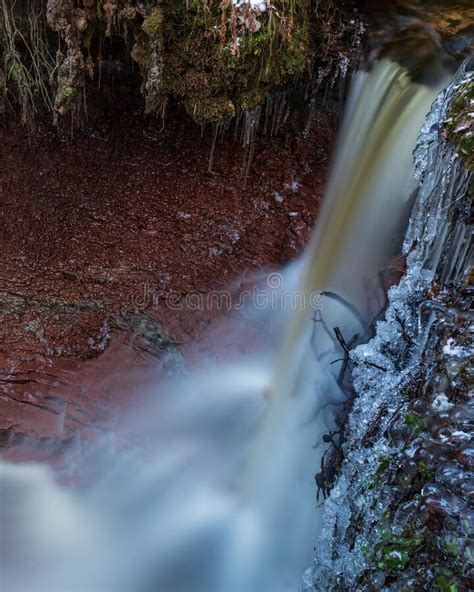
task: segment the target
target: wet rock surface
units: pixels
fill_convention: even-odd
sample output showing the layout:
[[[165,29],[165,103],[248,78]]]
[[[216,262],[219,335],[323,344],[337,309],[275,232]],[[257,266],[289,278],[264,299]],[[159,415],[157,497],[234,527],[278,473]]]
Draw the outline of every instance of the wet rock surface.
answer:
[[[204,338],[230,311],[214,309],[192,310],[186,304],[189,294],[201,296],[230,287],[237,293],[242,282],[252,284],[256,270],[279,268],[300,253],[308,238],[317,213],[336,122],[332,116],[322,114],[305,136],[299,123],[289,123],[288,132],[267,142],[264,136],[258,141],[252,169],[245,186],[242,171],[244,153],[230,134],[217,141],[212,175],[207,172],[212,133],[203,133],[184,114],[173,114],[163,131],[161,121],[143,119],[126,109],[109,113],[91,111],[89,121],[79,129],[57,129],[43,122],[34,134],[12,123],[0,129],[2,147],[0,183],[3,222],[0,297],[2,343],[1,360],[2,411],[0,418],[4,447],[22,433],[36,439],[55,438],[67,441],[77,430],[93,434],[130,397],[131,385],[141,383],[161,358],[161,372],[181,371],[184,349],[193,342],[188,361],[199,351],[210,348]],[[36,456],[38,448],[33,440],[28,455]]]
[[[444,68],[455,71],[463,59],[471,57],[473,51],[474,11],[470,0],[461,0],[456,2],[405,0],[395,0],[385,3],[369,0],[367,13],[368,27],[371,33],[369,40],[369,52],[372,57],[383,55],[396,60],[407,68],[415,79],[431,84]]]

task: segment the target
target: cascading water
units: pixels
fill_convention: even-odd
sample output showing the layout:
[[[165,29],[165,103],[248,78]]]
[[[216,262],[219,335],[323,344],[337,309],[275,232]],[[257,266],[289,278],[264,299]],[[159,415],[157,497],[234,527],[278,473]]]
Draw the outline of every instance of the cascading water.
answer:
[[[455,147],[443,137],[442,131],[458,90],[472,83],[474,75],[463,65],[453,81],[437,98],[424,124],[415,153],[415,172],[419,186],[403,249],[407,257],[407,272],[399,284],[390,290],[388,307],[383,321],[378,323],[375,338],[352,351],[354,387],[358,395],[348,421],[341,472],[325,505],[321,534],[316,550],[316,560],[305,576],[305,590],[376,590],[392,591],[421,589],[415,572],[422,572],[423,590],[434,589],[437,572],[436,560],[432,559],[427,569],[421,568],[421,559],[415,560],[413,569],[399,569],[400,580],[385,577],[383,561],[375,560],[373,551],[405,535],[404,512],[394,510],[390,505],[392,493],[375,483],[383,465],[393,455],[400,467],[406,459],[414,458],[420,443],[398,441],[392,436],[406,417],[409,401],[405,392],[420,374],[429,377],[422,389],[430,420],[435,424],[439,413],[449,417],[457,413],[457,421],[448,422],[441,433],[426,434],[426,440],[447,442],[453,447],[452,434],[469,439],[469,423],[472,419],[473,407],[472,397],[456,407],[445,395],[450,392],[447,386],[429,397],[428,381],[438,378],[437,370],[452,363],[455,356],[457,368],[450,378],[456,377],[463,357],[467,365],[469,346],[453,348],[455,328],[472,323],[467,300],[460,310],[426,298],[428,289],[436,283],[444,291],[448,302],[460,291],[473,264],[472,219],[469,205],[468,188],[472,173],[465,169]],[[469,496],[462,497],[460,502],[452,493],[440,500],[456,537],[452,513],[463,522],[469,537],[472,529],[459,507],[469,504]],[[445,486],[460,479],[437,448],[433,464],[439,464],[448,476],[446,482],[434,471],[426,483],[427,489]],[[389,481],[405,504],[417,505],[406,491],[400,494],[400,480]],[[468,468],[459,468],[458,472],[466,480],[473,477]],[[444,344],[438,357],[425,354]],[[467,580],[473,561],[463,567]],[[415,519],[407,511],[407,519],[412,527]],[[465,589],[450,581],[451,590]],[[426,493],[422,490],[419,496],[421,508]],[[387,514],[393,516],[393,527],[386,519]],[[457,504],[457,514],[449,509]],[[401,476],[409,481],[407,474]]]
[[[260,313],[265,324],[288,317],[288,328],[275,356],[270,344],[247,359],[167,384],[154,402],[148,398],[143,409],[129,414],[128,431],[138,436],[141,444],[134,449],[117,446],[127,435],[121,429],[108,436],[88,460],[91,475],[87,486],[63,488],[42,466],[1,465],[2,578],[6,590],[78,590],[90,592],[126,590],[275,592],[297,588],[304,568],[310,563],[318,526],[314,477],[322,452],[314,446],[334,423],[333,409],[343,397],[337,381],[339,366],[331,364],[341,354],[332,330],[337,326],[347,340],[356,334],[367,337],[367,324],[379,303],[367,308],[367,302],[377,294],[377,272],[386,260],[413,185],[411,177],[411,155],[419,129],[437,91],[411,83],[404,69],[382,60],[370,74],[360,73],[356,76],[340,137],[337,155],[317,233],[302,262],[302,272],[287,272],[285,289],[301,288],[304,304],[297,312],[287,315],[282,308]],[[303,275],[302,282],[291,284],[294,276]]]
[[[422,122],[436,94],[435,90],[412,84],[405,70],[392,63],[382,60],[370,74],[358,73],[340,135],[338,154],[327,192],[327,200],[319,221],[318,230],[306,256],[302,285],[306,300],[314,305],[299,310],[292,319],[277,360],[271,387],[272,402],[264,419],[244,482],[245,497],[253,513],[252,525],[258,519],[262,524],[263,541],[257,538],[253,549],[251,537],[245,532],[244,564],[254,563],[254,567],[235,576],[236,590],[278,590],[278,580],[273,580],[271,567],[284,561],[299,568],[308,556],[317,526],[314,514],[314,485],[308,473],[308,466],[317,467],[319,456],[312,449],[319,435],[335,425],[331,407],[340,402],[343,395],[336,381],[339,368],[332,363],[341,355],[334,343],[333,328],[338,327],[347,338],[366,331],[371,312],[363,309],[368,297],[377,292],[377,270],[382,268],[388,257],[393,238],[400,226],[404,203],[416,184],[412,174],[412,153]],[[313,310],[320,313],[329,332],[314,332]],[[273,531],[285,533],[286,545],[277,545],[265,534]],[[260,553],[265,542],[268,546],[268,564],[264,563]],[[336,293],[344,302],[325,297],[327,293]],[[349,302],[364,313],[357,315]],[[321,299],[313,298],[322,291]]]

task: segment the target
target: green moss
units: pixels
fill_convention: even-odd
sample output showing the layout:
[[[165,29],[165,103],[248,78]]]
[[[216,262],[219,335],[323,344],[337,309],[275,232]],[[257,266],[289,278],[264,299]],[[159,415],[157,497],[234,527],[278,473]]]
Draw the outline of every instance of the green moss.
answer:
[[[163,27],[164,17],[163,12],[160,8],[156,8],[144,19],[142,27],[143,31],[147,34],[150,39],[155,40],[161,37],[163,32]]]
[[[407,414],[404,419],[406,424],[410,427],[410,432],[411,438],[417,437],[420,433],[426,429],[424,422],[417,416],[412,414]]]
[[[464,85],[458,90],[457,95],[451,107],[450,116],[445,123],[445,129],[448,137],[457,147],[458,152],[468,170],[474,173],[474,80]],[[474,187],[471,185],[470,190],[472,196]]]
[[[221,122],[234,114],[234,105],[239,104],[248,111],[263,104],[269,93],[291,83],[308,68],[310,51],[309,22],[309,5],[283,0],[275,2],[276,11],[267,11],[256,16],[258,24],[255,31],[238,20],[236,32],[232,30],[231,19],[232,6],[230,2],[223,16],[220,2],[206,3],[199,0],[163,0],[160,6],[162,17],[159,23],[163,30],[164,50],[163,92],[181,100],[190,114],[198,121]],[[291,32],[286,35],[282,23],[291,23]],[[144,22],[143,28],[150,37],[157,28],[148,29]]]
[[[430,481],[434,476],[434,472],[432,471],[427,470],[425,463],[421,460],[418,464],[418,468],[420,480],[421,483],[425,483]]]
[[[188,113],[198,122],[202,123],[223,124],[234,117],[235,113],[235,108],[232,102],[225,96],[218,96],[216,97],[199,97],[199,99],[190,99],[185,102],[185,107]]]
[[[459,556],[462,550],[462,545],[456,536],[451,536],[445,541],[445,545],[446,551],[455,557]]]
[[[267,22],[263,24],[258,32],[244,37],[241,44],[240,53],[240,67],[245,71],[252,72],[258,82],[274,88],[285,84],[304,73],[309,66],[310,48],[309,21],[308,15],[304,11],[304,6],[299,8],[298,12],[294,12],[286,3],[282,3],[282,15],[278,24],[272,21],[272,15],[267,17]],[[284,33],[283,23],[291,22],[291,27],[287,23],[288,33]]]
[[[283,60],[281,66],[281,70],[282,76],[293,76],[301,74],[308,67],[309,61],[309,40],[310,40],[308,23],[304,22],[295,32],[290,43],[287,47],[282,56]]]
[[[74,87],[70,86],[66,86],[62,91],[62,92],[64,99],[68,99],[71,100],[75,97],[77,93],[77,89]]]
[[[248,91],[243,93],[238,99],[238,102],[243,109],[247,111],[251,111],[257,107],[263,104],[266,98],[268,90],[264,87],[260,86]]]
[[[379,558],[378,564],[378,568],[382,570],[390,570],[396,572],[402,572],[407,568],[411,560],[416,554],[417,550],[422,546],[424,539],[420,534],[416,535],[409,533],[403,537],[393,537],[392,532],[389,527],[385,527],[380,530],[380,543],[375,547],[376,554]]]
[[[441,592],[458,592],[458,586],[452,574],[449,569],[443,568],[439,568],[436,575],[435,582],[437,589]]]
[[[382,566],[387,569],[390,569],[397,572],[403,571],[406,567],[410,559],[407,551],[403,549],[396,545],[392,545],[384,548],[383,551]]]
[[[49,11],[48,25],[67,42],[60,47],[71,45],[74,49],[70,54],[74,59],[52,61],[57,88],[55,103],[56,110],[66,111],[68,94],[64,87],[76,87],[78,98],[84,88],[84,73],[93,72],[90,62],[98,60],[95,50],[96,41],[105,34],[120,36],[131,42],[131,55],[139,65],[142,76],[142,91],[145,95],[147,110],[155,105],[157,109],[171,97],[182,103],[201,123],[208,114],[212,118],[205,120],[213,123],[230,117],[236,104],[248,111],[264,103],[269,94],[279,90],[292,88],[305,74],[310,75],[310,62],[314,55],[314,48],[322,39],[321,34],[316,42],[314,33],[317,20],[310,0],[272,0],[272,8],[261,13],[233,5],[231,1],[207,0],[146,0],[142,2],[107,3],[103,0],[97,0],[84,11],[87,27],[80,33],[73,28],[66,34],[68,19],[74,19],[72,3],[51,2],[54,11]],[[20,78],[23,73],[4,69],[5,78]],[[323,61],[329,59],[326,46],[320,56]],[[5,45],[0,25],[0,53]],[[336,9],[332,6],[327,9],[329,15]],[[335,30],[340,25],[339,21],[334,20]],[[50,74],[45,80],[53,79]]]
[[[64,113],[73,105],[76,100],[78,96],[78,89],[75,87],[70,85],[66,85],[60,88],[59,88],[55,98],[55,107],[58,112]]]
[[[376,472],[379,474],[383,472],[389,467],[390,463],[390,457],[386,456],[381,458],[379,465]]]

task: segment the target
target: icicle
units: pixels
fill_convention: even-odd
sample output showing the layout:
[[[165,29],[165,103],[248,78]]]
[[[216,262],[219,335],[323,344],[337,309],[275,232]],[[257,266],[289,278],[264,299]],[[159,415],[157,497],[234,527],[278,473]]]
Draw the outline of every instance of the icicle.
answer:
[[[160,132],[163,132],[165,128],[166,118],[166,109],[167,103],[164,99],[160,107],[160,114],[162,122],[162,126],[161,127]]]
[[[311,92],[308,87],[307,93],[310,97],[309,106],[309,116],[303,133],[306,138],[309,134],[314,117],[318,100],[318,95],[323,81],[328,75],[330,71],[330,67],[327,66],[326,68],[319,67],[315,76],[314,73],[311,85]]]
[[[287,97],[286,93],[282,92],[283,93],[277,93],[276,96],[275,106],[273,116],[271,132],[271,135],[274,136],[279,132],[281,126],[285,119],[286,97]]]
[[[271,94],[267,97],[265,113],[265,120],[263,130],[264,135],[270,134],[272,136],[278,134],[282,126],[287,121],[289,114],[289,109],[287,103],[287,92],[276,92]]]
[[[229,117],[228,121],[227,119],[224,124],[220,126],[221,133],[220,142],[222,143],[224,140],[225,136],[231,127],[232,121]]]
[[[245,112],[238,104],[237,106],[235,119],[234,136],[234,142],[237,142],[239,135],[239,130],[243,120],[245,116]]]
[[[275,94],[273,93],[267,96],[266,104],[265,119],[263,131],[264,135],[268,134],[268,129],[273,111],[274,106]]]
[[[445,284],[449,282],[453,275],[453,272],[458,261],[460,251],[464,244],[468,245],[468,242],[465,243],[467,229],[465,224],[461,223],[456,230],[454,239],[445,261],[444,268],[441,278],[441,282]]]
[[[244,122],[242,133],[242,144],[245,149],[245,152],[243,166],[245,181],[247,181],[254,155],[256,138],[260,121],[262,107],[259,106],[250,111],[245,111]]]
[[[284,110],[286,105],[286,93],[278,93],[276,103],[276,107],[274,110],[271,133],[272,137],[278,133],[283,117]]]
[[[222,127],[218,124],[213,124],[212,127],[212,138],[210,154],[209,159],[208,169],[208,173],[213,173],[212,167],[213,165],[215,150],[216,142],[219,131]]]
[[[459,285],[463,283],[468,275],[470,270],[474,264],[474,247],[472,239],[472,232],[470,235],[458,259],[458,263],[453,275],[452,281]]]

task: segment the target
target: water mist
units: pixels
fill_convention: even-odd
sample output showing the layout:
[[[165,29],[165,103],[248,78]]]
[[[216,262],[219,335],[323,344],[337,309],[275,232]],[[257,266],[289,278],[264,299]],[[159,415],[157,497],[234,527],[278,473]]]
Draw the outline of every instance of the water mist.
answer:
[[[232,363],[208,367],[188,377],[171,380],[150,396],[140,398],[140,408],[130,412],[126,426],[110,432],[86,458],[91,477],[87,486],[60,486],[45,466],[1,464],[1,578],[5,589],[31,592],[77,590],[82,592],[125,591],[281,592],[298,589],[304,569],[311,563],[319,519],[314,478],[323,451],[318,445],[324,432],[334,427],[334,414],[344,396],[336,380],[341,352],[333,331],[336,326],[348,342],[354,335],[368,339],[368,324],[383,303],[377,273],[387,260],[412,188],[412,152],[423,120],[437,91],[412,83],[403,68],[384,60],[369,73],[358,73],[353,83],[326,197],[316,233],[301,262],[283,274],[286,290],[301,290],[305,297],[298,311],[272,310],[250,311],[266,325],[285,326],[278,339],[273,335],[255,352]],[[138,435],[139,445],[123,447],[130,434]]]

